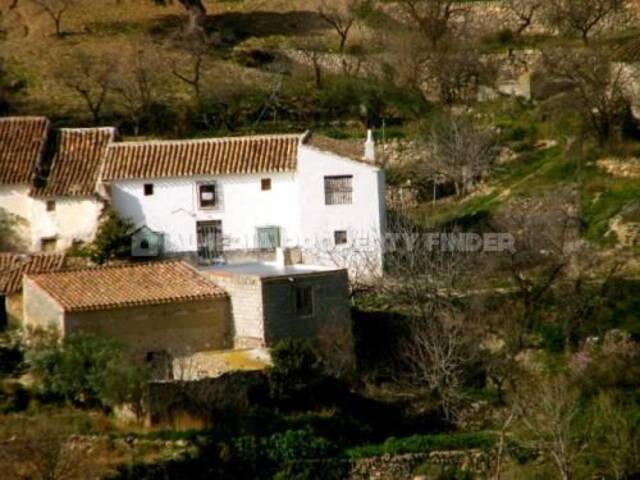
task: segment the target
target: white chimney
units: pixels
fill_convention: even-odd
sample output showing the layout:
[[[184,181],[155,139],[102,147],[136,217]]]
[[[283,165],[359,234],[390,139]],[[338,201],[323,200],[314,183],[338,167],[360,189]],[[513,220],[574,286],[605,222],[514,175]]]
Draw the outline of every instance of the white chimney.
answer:
[[[364,160],[371,162],[375,162],[375,143],[373,135],[373,130],[368,128],[367,135],[367,139],[365,143],[364,154]]]

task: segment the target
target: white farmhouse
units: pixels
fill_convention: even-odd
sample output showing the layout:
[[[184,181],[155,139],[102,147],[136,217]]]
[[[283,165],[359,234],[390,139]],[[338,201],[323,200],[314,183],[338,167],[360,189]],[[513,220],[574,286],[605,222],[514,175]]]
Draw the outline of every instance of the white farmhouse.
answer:
[[[22,244],[20,249],[32,252],[47,251],[64,251],[76,243],[89,242],[94,238],[104,203],[96,194],[96,187],[108,144],[114,140],[115,128],[65,129],[53,130],[45,117],[9,117],[0,119],[0,209],[12,216],[15,221]]]
[[[306,134],[260,136],[171,141],[119,142],[109,145],[102,176],[105,190],[119,216],[129,219],[139,228],[144,226],[163,235],[165,254],[195,254],[202,263],[230,262],[256,259],[250,256],[281,247],[299,247],[306,262],[344,265],[358,256],[377,270],[381,270],[381,240],[384,228],[384,175],[373,159],[373,139],[369,136],[367,148],[360,146],[357,152],[333,140]]]

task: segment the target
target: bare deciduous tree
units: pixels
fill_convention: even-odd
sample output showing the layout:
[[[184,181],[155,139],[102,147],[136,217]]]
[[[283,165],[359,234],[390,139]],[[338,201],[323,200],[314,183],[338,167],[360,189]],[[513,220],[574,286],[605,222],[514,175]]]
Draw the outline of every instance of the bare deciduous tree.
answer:
[[[54,24],[55,30],[55,34],[59,37],[63,35],[62,24],[62,19],[64,15],[71,7],[77,3],[77,0],[29,0],[39,7],[43,13],[50,17]]]
[[[203,79],[206,57],[212,45],[212,40],[205,35],[197,34],[198,35],[181,36],[178,41],[178,45],[186,52],[186,57],[172,60],[170,68],[171,73],[190,88],[197,108],[201,111],[203,102],[202,93]]]
[[[514,235],[515,247],[512,251],[505,252],[506,268],[511,277],[520,308],[518,313],[512,315],[517,323],[514,328],[511,348],[517,348],[522,346],[524,332],[529,331],[535,318],[535,314],[541,307],[541,300],[565,274],[574,253],[573,248],[578,235],[578,221],[574,196],[570,191],[558,191],[553,194],[518,202],[498,216],[498,226]]]
[[[520,392],[516,402],[520,428],[515,430],[516,438],[524,445],[539,451],[554,464],[559,477],[565,480],[570,480],[575,477],[575,470],[579,459],[585,450],[581,428],[585,428],[578,420],[578,416],[580,404],[579,393],[563,374],[547,379],[530,379],[530,388],[526,388]]]
[[[535,18],[541,10],[543,6],[543,0],[507,0],[505,4],[509,11],[516,17],[518,24],[514,32],[516,36],[520,36],[528,28],[532,25]]]
[[[453,0],[400,0],[399,2],[412,21],[415,27],[430,44],[432,48],[439,47],[443,39],[450,34],[454,24],[468,11],[463,3]]]
[[[487,131],[477,129],[467,121],[461,118],[449,117],[433,126],[427,138],[428,157],[430,161],[428,168],[443,176],[453,183],[457,196],[466,195],[470,188],[491,166],[495,158],[494,139]]]
[[[343,53],[350,33],[356,21],[358,11],[366,0],[321,0],[318,12],[320,16],[339,36],[339,51]]]
[[[124,57],[125,61],[118,65],[118,74],[114,81],[113,91],[121,98],[127,115],[133,124],[134,134],[138,136],[142,124],[150,115],[153,107],[157,100],[157,95],[161,85],[161,80],[158,72],[162,70],[160,65],[157,61],[157,57],[150,53],[144,48],[134,50],[130,55]]]
[[[613,138],[628,105],[628,100],[624,97],[632,77],[622,64],[614,63],[609,52],[602,49],[592,48],[587,48],[579,51],[559,49],[545,52],[544,57],[544,63],[549,72],[559,80],[569,85],[572,105],[581,115],[588,131],[592,132],[595,137],[602,146],[609,143]]]
[[[387,273],[381,286],[401,304],[407,306],[410,319],[398,354],[401,367],[398,380],[416,389],[426,391],[437,401],[446,417],[454,418],[464,397],[462,378],[466,368],[473,359],[473,349],[469,341],[471,328],[470,324],[463,325],[463,315],[458,304],[460,291],[464,289],[474,256],[464,251],[434,245],[431,241],[433,237],[427,235],[418,228],[404,215],[391,215],[388,227],[393,236],[387,243],[385,254]]]
[[[116,70],[116,62],[112,59],[107,57],[90,55],[80,51],[69,63],[64,65],[56,74],[66,86],[81,97],[87,108],[95,125],[99,124],[105,103],[113,88]]]
[[[611,21],[615,18],[617,27],[624,23],[624,15],[629,5],[629,0],[547,0],[545,8],[545,20],[551,26],[557,28],[562,32],[569,34],[578,33],[584,42],[588,43],[590,36],[607,22]]]

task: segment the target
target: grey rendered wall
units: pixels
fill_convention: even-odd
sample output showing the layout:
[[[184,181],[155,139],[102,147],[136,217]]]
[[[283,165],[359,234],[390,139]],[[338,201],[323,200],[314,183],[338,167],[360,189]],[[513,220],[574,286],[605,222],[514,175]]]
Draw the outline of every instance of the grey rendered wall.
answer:
[[[351,322],[348,285],[348,278],[346,270],[326,272],[288,278],[264,279],[263,284],[263,290],[265,317],[265,338],[267,346],[272,346],[283,338],[296,337],[312,339],[322,334],[323,330],[331,330],[338,326],[346,327],[345,331],[350,331]],[[313,293],[313,314],[309,316],[301,316],[296,313],[295,302],[295,287],[311,286]]]

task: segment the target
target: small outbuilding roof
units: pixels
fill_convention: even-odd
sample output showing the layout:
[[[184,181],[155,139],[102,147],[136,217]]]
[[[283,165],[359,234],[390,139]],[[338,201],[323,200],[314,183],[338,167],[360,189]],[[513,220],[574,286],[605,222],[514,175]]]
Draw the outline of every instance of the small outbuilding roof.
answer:
[[[46,117],[6,117],[0,119],[0,184],[31,184],[34,175],[38,164],[45,150],[50,124]]]
[[[65,256],[61,254],[22,254],[0,253],[0,294],[8,295],[20,292],[22,288],[22,282],[23,274],[28,273],[40,273],[58,271],[63,269]]]
[[[127,142],[114,143],[109,146],[103,174],[103,180],[114,180],[232,174],[269,173],[295,171],[297,164],[297,154],[302,135],[290,134],[288,135],[272,135],[183,140]]]
[[[176,302],[185,302],[226,296],[226,292],[198,273],[185,262],[174,260],[140,264],[130,264],[26,276],[61,305],[64,310],[70,312],[113,309]]]
[[[90,196],[95,193],[101,167],[105,157],[108,145],[113,142],[116,134],[115,128],[106,127],[102,128],[70,129],[61,129],[56,133],[55,152],[45,187],[31,189],[31,195],[39,197],[56,196]]]

